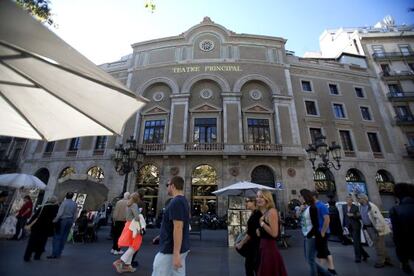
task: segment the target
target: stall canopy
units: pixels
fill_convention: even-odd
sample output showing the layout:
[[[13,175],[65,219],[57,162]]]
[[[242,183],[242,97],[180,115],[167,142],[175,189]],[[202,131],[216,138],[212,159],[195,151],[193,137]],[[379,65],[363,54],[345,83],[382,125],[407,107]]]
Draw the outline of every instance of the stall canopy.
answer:
[[[274,188],[258,184],[246,181],[241,181],[226,187],[213,192],[213,194],[217,195],[218,196],[227,196],[231,195],[236,196],[252,197],[256,196],[257,191],[260,190],[267,190],[273,192],[277,190]]]
[[[47,187],[46,186],[40,179],[35,176],[26,174],[13,173],[11,174],[4,174],[0,175],[0,186],[2,186],[19,189],[21,188],[28,189],[39,189],[43,190]]]
[[[51,141],[82,136],[121,134],[125,122],[148,101],[144,98],[135,95],[107,73],[100,69],[52,32],[11,1],[3,0],[0,3],[0,135],[11,136]]]

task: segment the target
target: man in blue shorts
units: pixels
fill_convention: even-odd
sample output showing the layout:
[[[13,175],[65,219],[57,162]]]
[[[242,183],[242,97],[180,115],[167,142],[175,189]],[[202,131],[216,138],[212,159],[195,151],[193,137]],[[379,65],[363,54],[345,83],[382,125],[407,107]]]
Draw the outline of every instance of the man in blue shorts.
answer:
[[[173,198],[166,208],[162,220],[160,232],[160,250],[156,255],[154,259],[152,276],[168,276],[166,275],[182,276],[186,275],[185,268],[185,262],[189,249],[189,206],[188,202],[184,196],[183,187],[184,189],[184,182],[183,178],[179,176],[175,176],[167,184],[168,195],[172,196]]]
[[[328,247],[328,237],[330,232],[329,227],[330,220],[328,207],[321,201],[318,200],[318,192],[313,193],[315,200],[315,204],[318,211],[319,229],[321,236],[321,242],[316,244],[319,244],[316,249],[317,253],[317,258],[321,260],[321,266],[322,264],[322,260],[326,260],[327,264],[328,271],[333,275],[337,275],[337,272],[335,270],[333,259]]]

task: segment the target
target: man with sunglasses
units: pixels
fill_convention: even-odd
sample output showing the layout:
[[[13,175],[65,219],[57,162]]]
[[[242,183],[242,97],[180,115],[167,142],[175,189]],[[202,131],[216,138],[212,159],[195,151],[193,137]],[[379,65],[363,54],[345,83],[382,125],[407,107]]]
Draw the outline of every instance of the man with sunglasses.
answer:
[[[160,250],[156,255],[154,259],[152,276],[177,275],[185,275],[185,260],[189,250],[189,206],[188,202],[184,196],[184,182],[183,178],[179,176],[175,176],[166,184],[168,193],[168,195],[173,197],[173,198],[166,208],[162,220],[160,232]]]

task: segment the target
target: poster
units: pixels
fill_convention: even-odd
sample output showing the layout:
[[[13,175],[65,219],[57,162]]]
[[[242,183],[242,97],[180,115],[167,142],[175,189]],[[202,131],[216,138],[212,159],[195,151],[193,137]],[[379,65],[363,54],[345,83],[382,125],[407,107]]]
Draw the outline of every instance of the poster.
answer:
[[[367,191],[366,184],[365,182],[347,182],[347,185],[348,193],[352,193],[356,195],[361,194],[361,193],[367,195],[368,195]]]
[[[229,209],[236,209],[240,210],[241,209],[245,209],[244,200],[244,198],[239,196],[229,196]]]
[[[231,247],[233,247],[237,238],[241,232],[241,226],[228,226],[228,245]]]
[[[228,225],[233,226],[237,225],[240,226],[241,222],[240,211],[236,210],[229,210],[228,213]]]

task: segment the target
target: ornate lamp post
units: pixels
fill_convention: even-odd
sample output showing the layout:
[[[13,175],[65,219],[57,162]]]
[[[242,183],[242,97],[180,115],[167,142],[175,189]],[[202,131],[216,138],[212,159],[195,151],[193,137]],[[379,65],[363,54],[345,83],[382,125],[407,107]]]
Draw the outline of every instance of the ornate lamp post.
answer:
[[[334,168],[335,170],[339,170],[341,166],[340,162],[341,158],[341,148],[334,140],[331,145],[332,146],[328,146],[325,141],[326,141],[326,136],[321,135],[315,138],[315,142],[309,145],[306,151],[308,154],[309,161],[312,163],[312,167],[315,172],[315,162],[318,156],[323,160],[316,166],[319,168],[326,168],[324,169]],[[330,160],[330,154],[336,163]]]
[[[121,197],[126,191],[129,173],[132,171],[135,173],[137,172],[144,159],[145,154],[141,149],[137,147],[137,142],[132,136],[126,141],[127,145],[124,149],[123,144],[118,145],[115,149],[115,154],[114,158],[115,164],[115,170],[121,175],[125,175],[122,192]]]

